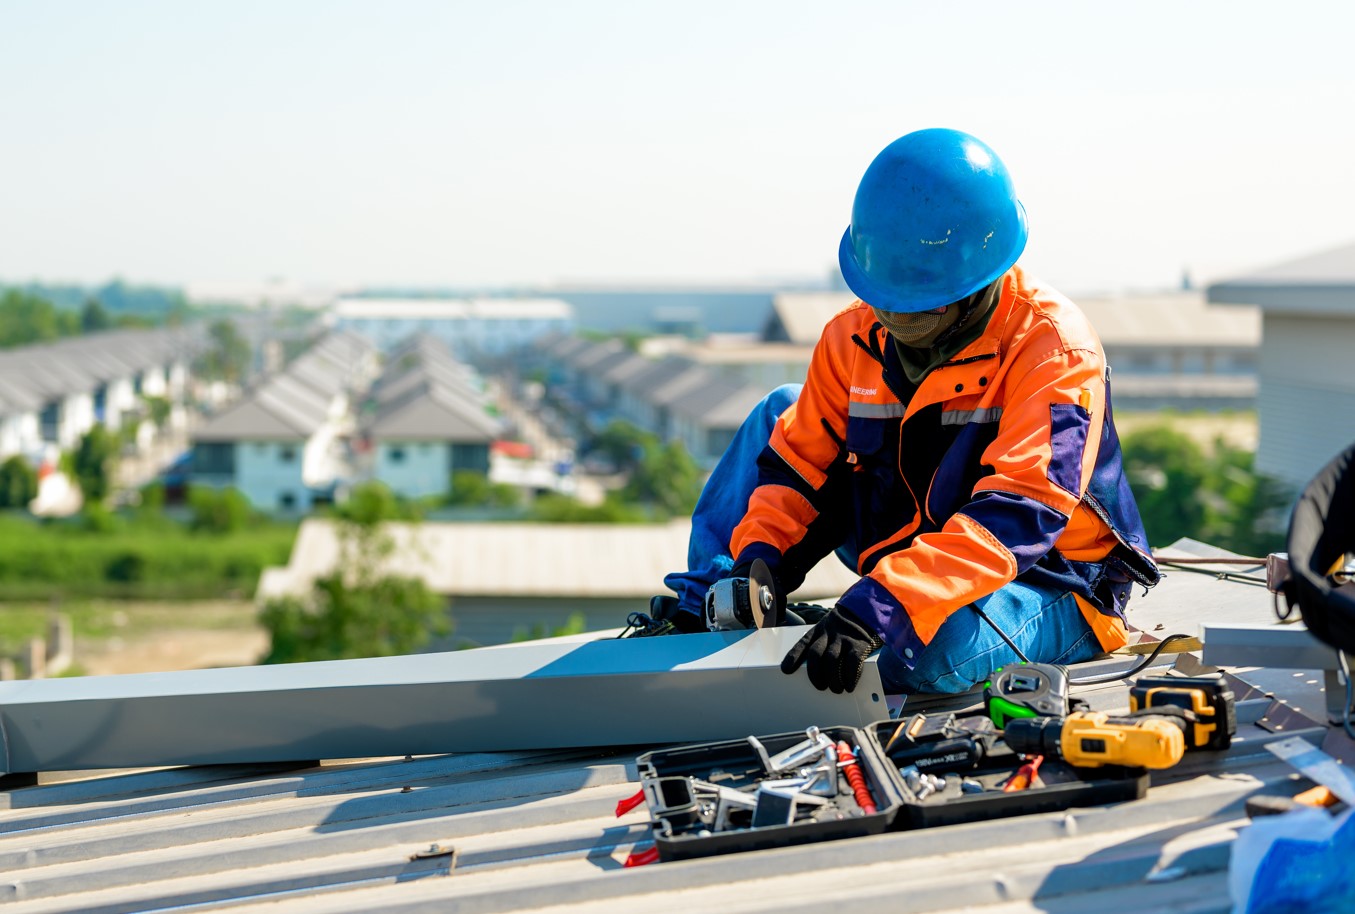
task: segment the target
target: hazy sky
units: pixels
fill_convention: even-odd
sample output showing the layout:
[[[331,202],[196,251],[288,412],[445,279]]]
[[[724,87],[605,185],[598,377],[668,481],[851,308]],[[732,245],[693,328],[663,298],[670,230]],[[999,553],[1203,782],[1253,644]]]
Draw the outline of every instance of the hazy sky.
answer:
[[[978,135],[1006,160],[1031,218],[1026,264],[1067,291],[1174,285],[1187,265],[1201,282],[1355,241],[1355,4],[1347,2],[738,2],[516,2],[285,2],[0,0],[0,280],[185,282],[290,279],[321,284],[494,285],[607,281],[748,281],[824,277],[834,265],[857,181],[879,148],[914,128],[949,125]]]

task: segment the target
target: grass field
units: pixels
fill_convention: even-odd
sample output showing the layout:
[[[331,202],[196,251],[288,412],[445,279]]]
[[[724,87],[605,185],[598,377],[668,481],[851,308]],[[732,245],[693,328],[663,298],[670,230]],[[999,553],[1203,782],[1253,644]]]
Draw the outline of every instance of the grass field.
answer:
[[[1171,410],[1151,411],[1123,411],[1115,409],[1114,421],[1121,436],[1148,426],[1167,425],[1185,434],[1206,450],[1212,450],[1216,441],[1220,438],[1229,445],[1251,451],[1255,451],[1258,440],[1258,419],[1255,411],[1193,412],[1179,412]]]
[[[255,604],[247,600],[219,600],[180,602],[101,600],[52,601],[0,602],[0,656],[17,656],[29,639],[46,636],[50,616],[56,611],[70,618],[75,638],[75,673],[95,674],[156,671],[254,663],[267,648],[266,632],[257,624]]]
[[[41,601],[53,598],[101,598],[191,600],[250,597],[265,566],[286,564],[296,535],[296,525],[263,523],[227,534],[194,533],[161,517],[143,522],[118,522],[109,529],[90,529],[77,519],[46,523],[21,514],[0,515],[0,602]]]

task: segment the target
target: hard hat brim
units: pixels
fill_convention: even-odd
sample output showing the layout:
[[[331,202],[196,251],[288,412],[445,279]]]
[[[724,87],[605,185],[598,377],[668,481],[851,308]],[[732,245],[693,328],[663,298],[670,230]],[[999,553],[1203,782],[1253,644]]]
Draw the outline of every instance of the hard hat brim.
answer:
[[[844,279],[849,289],[866,304],[882,311],[901,313],[913,313],[941,307],[963,299],[996,280],[1015,264],[1024,250],[1028,237],[1025,209],[1019,201],[1014,201],[1019,222],[1019,229],[1006,256],[993,260],[998,265],[986,273],[975,276],[957,277],[955,284],[944,289],[910,293],[884,286],[870,278],[857,262],[849,225],[842,237],[839,249],[839,264]]]

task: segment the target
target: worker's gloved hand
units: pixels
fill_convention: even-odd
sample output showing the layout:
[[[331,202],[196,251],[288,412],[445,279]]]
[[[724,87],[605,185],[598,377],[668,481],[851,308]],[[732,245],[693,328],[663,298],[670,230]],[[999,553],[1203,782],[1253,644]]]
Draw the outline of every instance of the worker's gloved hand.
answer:
[[[827,689],[837,693],[853,691],[860,679],[865,659],[883,644],[883,640],[864,626],[844,608],[837,606],[811,629],[786,655],[781,664],[782,673],[794,674],[802,664],[806,667],[811,682],[817,690]]]

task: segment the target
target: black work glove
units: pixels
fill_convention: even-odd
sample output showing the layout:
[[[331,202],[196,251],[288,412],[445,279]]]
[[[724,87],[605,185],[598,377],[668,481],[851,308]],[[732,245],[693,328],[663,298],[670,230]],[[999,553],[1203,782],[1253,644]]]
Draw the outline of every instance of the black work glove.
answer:
[[[814,687],[820,691],[827,689],[839,694],[853,691],[860,679],[864,663],[868,656],[883,644],[883,640],[865,627],[843,607],[837,606],[811,629],[786,655],[781,664],[782,673],[793,674],[803,664]]]

